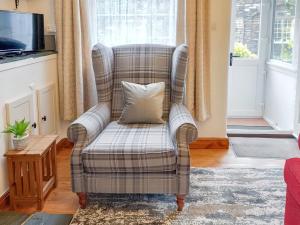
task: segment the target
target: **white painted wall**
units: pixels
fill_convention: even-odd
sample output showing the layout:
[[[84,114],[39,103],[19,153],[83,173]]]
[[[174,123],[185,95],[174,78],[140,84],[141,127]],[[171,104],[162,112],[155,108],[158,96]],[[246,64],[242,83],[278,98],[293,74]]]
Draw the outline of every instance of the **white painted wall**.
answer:
[[[300,69],[300,62],[298,68],[299,68],[298,73],[297,89],[296,98],[296,108],[295,112],[294,129],[294,134],[296,137],[300,137],[300,71],[299,73]]]
[[[0,9],[3,10],[15,10],[15,1],[13,0],[0,0]],[[28,0],[21,0],[19,4],[18,12],[19,11],[26,11],[24,12],[28,11]]]
[[[264,118],[274,127],[279,130],[285,130],[292,131],[294,128],[294,123],[296,103],[297,77],[297,70],[286,67],[278,65],[278,63],[270,62],[267,66],[267,76],[265,90],[265,107]]]
[[[43,87],[48,84],[53,83],[57,84],[57,62],[56,55],[49,55],[51,56],[42,57],[35,59],[28,59],[10,63],[0,64],[0,131],[2,131],[6,125],[6,116],[5,103],[11,99],[15,99],[19,96],[23,96],[29,93],[34,93],[29,87],[33,83],[35,88]],[[0,196],[6,191],[8,187],[7,179],[6,158],[2,156],[7,151],[9,142],[7,134],[0,133]],[[60,124],[57,120],[57,125],[59,129]],[[33,99],[36,99],[35,95]]]
[[[199,137],[226,137],[226,122],[227,100],[227,90],[228,60],[230,37],[230,29],[231,7],[231,0],[210,0],[210,25],[211,33],[210,42],[211,53],[210,57],[211,61],[211,106],[212,114],[211,118],[204,122],[199,124]]]
[[[51,33],[56,31],[55,20],[55,7],[54,0],[27,0],[28,2],[28,7],[30,10],[31,11],[37,13],[44,14],[45,30],[46,33]]]

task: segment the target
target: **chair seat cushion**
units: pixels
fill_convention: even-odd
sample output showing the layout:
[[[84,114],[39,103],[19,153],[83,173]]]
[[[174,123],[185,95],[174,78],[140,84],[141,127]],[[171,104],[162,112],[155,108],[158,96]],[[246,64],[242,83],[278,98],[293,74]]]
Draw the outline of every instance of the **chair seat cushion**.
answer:
[[[176,151],[170,137],[168,124],[119,124],[115,121],[112,121],[95,140],[82,151],[82,158],[85,171],[91,173],[104,173],[127,172],[133,173],[174,171],[176,168]]]

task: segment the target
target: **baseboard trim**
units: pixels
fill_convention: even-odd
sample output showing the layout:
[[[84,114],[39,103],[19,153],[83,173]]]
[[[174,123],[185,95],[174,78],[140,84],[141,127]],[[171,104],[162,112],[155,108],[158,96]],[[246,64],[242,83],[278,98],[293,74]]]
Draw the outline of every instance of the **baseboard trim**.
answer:
[[[62,140],[61,138],[57,144],[56,143],[56,148],[58,151],[64,148],[71,148],[73,147],[73,143],[71,142],[66,138],[62,138]]]
[[[228,149],[229,147],[229,140],[226,136],[226,138],[199,138],[191,144],[189,145],[190,149]]]
[[[9,205],[9,191],[6,191],[5,193],[0,196],[0,208],[4,208],[5,206]]]

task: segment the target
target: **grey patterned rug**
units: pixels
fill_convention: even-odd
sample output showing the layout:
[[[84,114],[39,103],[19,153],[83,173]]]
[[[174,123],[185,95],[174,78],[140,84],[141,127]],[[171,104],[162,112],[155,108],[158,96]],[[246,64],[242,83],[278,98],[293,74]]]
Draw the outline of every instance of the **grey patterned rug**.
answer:
[[[181,213],[176,211],[175,197],[171,195],[96,195],[90,196],[90,201],[89,206],[85,209],[79,209],[75,215],[71,223],[73,225],[94,225],[98,224],[111,225],[121,224],[128,225],[148,224],[155,225],[226,225],[236,224],[239,225],[278,225],[283,224],[283,215],[285,203],[285,187],[282,169],[200,169],[192,168],[190,196],[187,199],[184,210]]]

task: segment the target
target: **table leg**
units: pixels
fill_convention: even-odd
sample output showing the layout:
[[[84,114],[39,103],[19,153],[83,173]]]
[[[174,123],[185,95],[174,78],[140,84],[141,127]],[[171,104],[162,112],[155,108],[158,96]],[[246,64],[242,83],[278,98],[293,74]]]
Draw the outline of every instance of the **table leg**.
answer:
[[[56,154],[56,142],[54,141],[52,145],[51,150],[52,166],[52,171],[54,179],[54,188],[58,187],[57,186],[57,169]]]
[[[42,158],[40,158],[36,160],[36,170],[37,188],[37,206],[38,210],[42,210],[44,202],[43,195],[43,181],[42,166],[43,168],[42,162]]]
[[[10,208],[11,210],[15,210],[16,208],[14,197],[15,195],[15,188],[14,173],[13,175],[14,171],[13,163],[12,159],[8,158],[7,161],[8,172],[9,186],[10,191],[9,195],[10,201],[9,200],[10,204]]]

